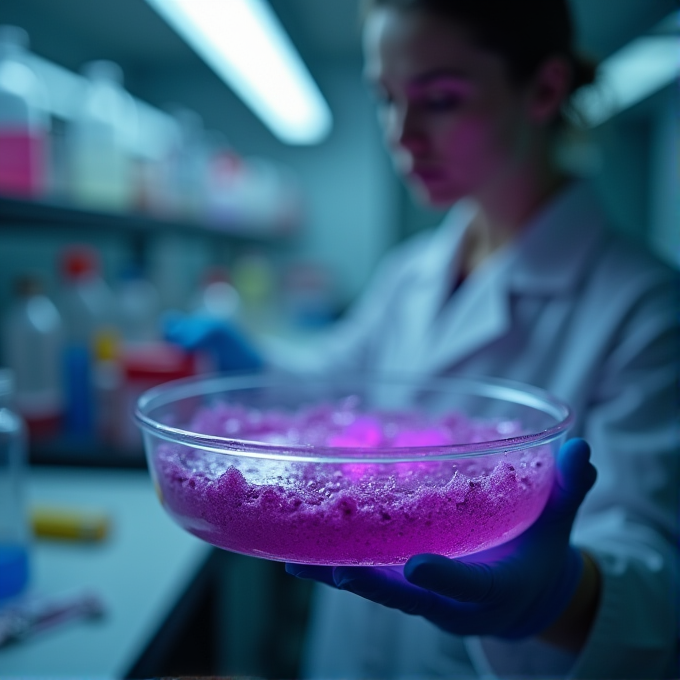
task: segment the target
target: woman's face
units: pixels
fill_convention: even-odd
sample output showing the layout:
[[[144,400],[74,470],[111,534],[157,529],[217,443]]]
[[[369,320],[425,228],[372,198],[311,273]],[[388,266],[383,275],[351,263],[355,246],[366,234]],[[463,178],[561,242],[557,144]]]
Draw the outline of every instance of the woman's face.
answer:
[[[379,8],[369,13],[364,30],[365,76],[377,96],[379,118],[395,167],[421,198],[432,205],[444,207],[465,196],[483,196],[516,170],[526,157],[537,125],[531,119],[528,87],[522,88],[510,81],[503,59],[494,53],[476,46],[463,27],[450,20],[419,11],[403,11],[392,8]]]

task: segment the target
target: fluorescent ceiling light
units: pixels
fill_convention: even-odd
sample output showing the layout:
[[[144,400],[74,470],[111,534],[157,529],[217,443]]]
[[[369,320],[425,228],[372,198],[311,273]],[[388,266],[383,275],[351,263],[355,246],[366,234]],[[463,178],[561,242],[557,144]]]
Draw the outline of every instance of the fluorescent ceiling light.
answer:
[[[282,141],[293,144],[311,144],[321,141],[329,132],[332,120],[330,110],[290,40],[265,0],[146,0],[203,59],[244,101]]]
[[[577,91],[574,96],[574,103],[577,109],[583,116],[587,124],[593,127],[598,126],[614,115],[634,105],[677,79],[680,74],[680,38],[676,35],[650,35],[636,39],[602,62],[598,68],[596,82]]]

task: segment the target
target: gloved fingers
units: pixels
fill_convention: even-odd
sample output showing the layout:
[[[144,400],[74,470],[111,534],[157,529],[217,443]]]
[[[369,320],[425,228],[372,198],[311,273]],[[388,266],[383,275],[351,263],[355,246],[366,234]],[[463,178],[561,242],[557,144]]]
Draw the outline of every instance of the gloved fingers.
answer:
[[[286,563],[285,568],[286,572],[298,578],[308,580],[314,580],[336,588],[336,586],[333,576],[334,567],[291,563]]]
[[[557,460],[558,483],[565,493],[574,496],[580,504],[587,493],[595,483],[597,474],[595,467],[590,462],[591,448],[585,440],[578,438],[574,438],[567,441],[559,450]]]
[[[333,572],[338,589],[346,590],[383,606],[399,610],[410,615],[421,616],[444,630],[454,634],[465,635],[481,634],[488,631],[495,632],[495,616],[490,612],[490,608],[470,603],[461,602],[441,596],[431,591],[409,582],[400,574],[389,568],[339,567]]]
[[[264,362],[257,349],[241,334],[235,328],[226,326],[222,329],[224,337],[222,344],[217,352],[218,369],[225,372],[234,370],[245,371],[254,371],[261,370],[264,366]]]
[[[164,339],[187,350],[193,350],[198,348],[210,341],[215,332],[215,325],[212,321],[204,319],[197,319],[189,317],[178,312],[167,312],[162,321]]]
[[[568,521],[570,526],[577,511],[587,494],[594,484],[597,476],[596,470],[590,462],[590,447],[583,439],[575,438],[567,441],[560,449],[557,456],[555,481],[548,504],[548,509],[553,516],[561,515]]]
[[[430,619],[439,604],[437,595],[410,583],[399,573],[390,568],[376,567],[336,567],[334,573],[335,584],[339,589],[348,591],[384,606],[402,611],[412,615],[420,615]]]
[[[218,370],[222,372],[241,371],[257,371],[264,368],[264,359],[246,336],[233,323],[205,316],[187,316],[175,312],[166,314],[164,324],[164,338],[188,351],[205,350],[211,354]]]
[[[169,310],[162,314],[160,321],[161,332],[164,339],[170,342],[175,342],[178,335],[181,331],[182,326],[185,319],[185,315],[177,310]]]
[[[404,566],[404,575],[409,582],[448,598],[463,602],[485,603],[491,599],[499,578],[493,567],[488,564],[471,562],[463,562],[438,555],[426,554],[413,556]]]
[[[558,538],[568,541],[576,514],[585,497],[595,482],[597,471],[590,462],[590,447],[583,439],[569,439],[560,449],[557,456],[555,477],[549,499],[540,517],[528,530],[512,541],[523,545],[532,544],[539,555],[547,544],[554,544]]]

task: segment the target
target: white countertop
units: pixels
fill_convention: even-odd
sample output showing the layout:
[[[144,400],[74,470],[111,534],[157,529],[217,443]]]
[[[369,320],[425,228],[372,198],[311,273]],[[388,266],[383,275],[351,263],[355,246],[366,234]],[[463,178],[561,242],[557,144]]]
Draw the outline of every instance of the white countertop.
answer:
[[[112,522],[108,538],[98,543],[38,540],[33,544],[30,594],[60,596],[87,590],[101,596],[106,607],[106,615],[99,621],[73,621],[19,643],[0,649],[0,677],[17,676],[120,678],[129,670],[155,634],[210,555],[211,547],[180,529],[165,513],[157,499],[148,473],[144,471],[36,467],[30,470],[28,494],[32,504],[88,509],[106,513]]]

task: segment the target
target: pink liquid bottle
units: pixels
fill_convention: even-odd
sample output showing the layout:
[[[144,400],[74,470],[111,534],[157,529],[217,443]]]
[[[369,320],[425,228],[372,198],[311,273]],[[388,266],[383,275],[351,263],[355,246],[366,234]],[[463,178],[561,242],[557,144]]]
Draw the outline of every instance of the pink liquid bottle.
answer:
[[[31,68],[27,58],[28,34],[17,26],[2,25],[0,29],[0,193],[17,197],[36,198],[45,192],[47,142],[49,131],[49,118],[46,111],[46,96],[40,80]]]

